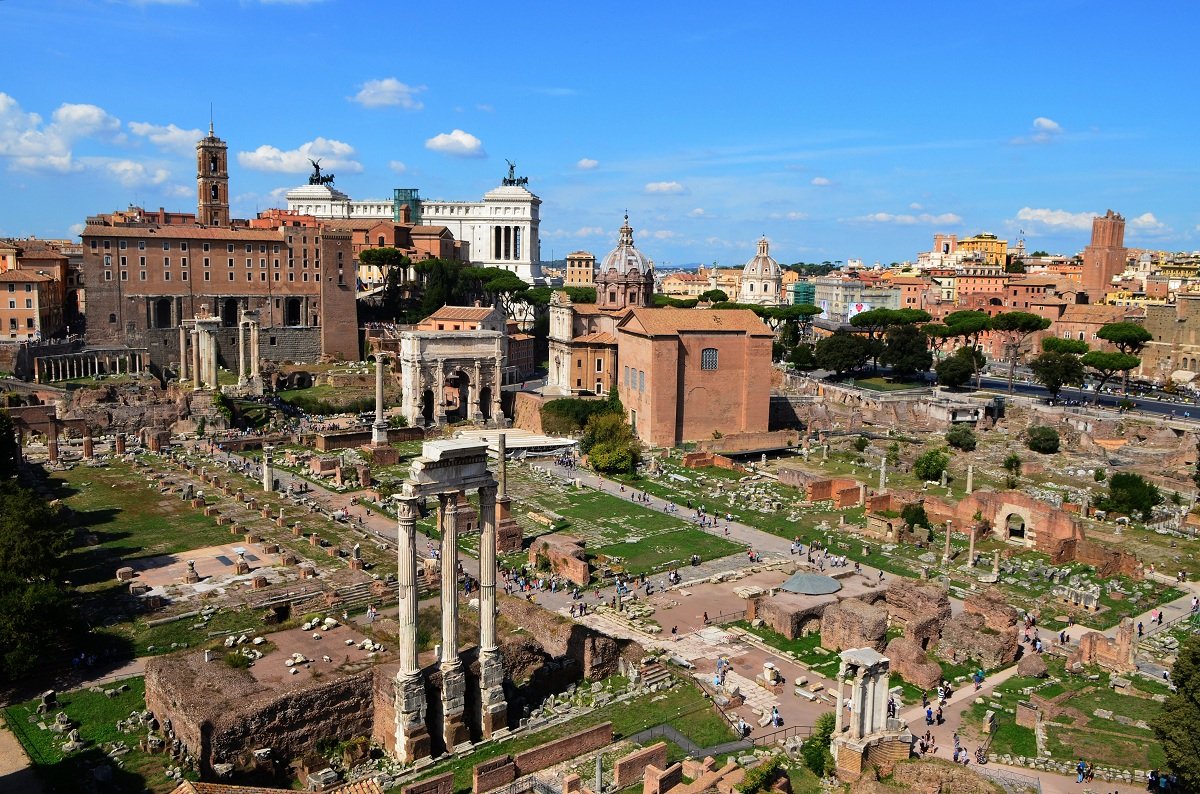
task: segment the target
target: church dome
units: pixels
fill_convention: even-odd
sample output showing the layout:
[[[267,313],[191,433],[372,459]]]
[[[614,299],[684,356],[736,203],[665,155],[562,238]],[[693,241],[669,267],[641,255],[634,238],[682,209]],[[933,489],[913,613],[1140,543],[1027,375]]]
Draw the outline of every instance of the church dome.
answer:
[[[769,255],[769,244],[766,238],[762,237],[758,243],[757,254],[744,265],[743,278],[752,279],[781,279],[781,269],[776,260]]]
[[[644,274],[652,272],[653,268],[651,260],[638,250],[634,243],[632,229],[628,223],[629,219],[627,213],[624,218],[624,224],[621,228],[618,245],[603,258],[599,269],[600,273],[606,273],[611,270],[615,270],[619,274],[635,273]]]

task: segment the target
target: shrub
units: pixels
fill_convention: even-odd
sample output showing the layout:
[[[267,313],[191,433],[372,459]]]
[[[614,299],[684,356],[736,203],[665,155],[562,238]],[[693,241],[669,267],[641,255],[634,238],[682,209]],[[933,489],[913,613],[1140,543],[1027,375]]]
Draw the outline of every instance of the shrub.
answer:
[[[764,760],[757,766],[746,770],[742,782],[735,787],[736,791],[742,794],[751,794],[767,790],[773,781],[779,768],[779,757],[772,756]]]
[[[923,527],[930,528],[930,523],[923,505],[917,503],[913,503],[905,506],[900,514],[901,518],[910,526],[915,528],[919,526]]]
[[[810,738],[804,741],[801,750],[805,765],[818,777],[824,777],[827,773],[833,771],[833,759],[829,750],[830,742],[835,725],[835,715],[831,712],[826,712],[817,717]]]
[[[612,410],[606,400],[589,400],[577,398],[563,398],[548,401],[541,407],[541,415],[544,432],[553,435],[569,435],[581,431],[592,416]]]
[[[1020,475],[1022,468],[1022,461],[1019,455],[1015,453],[1010,453],[1004,460],[1002,464],[1003,468],[1015,477]]]
[[[250,658],[239,652],[230,652],[225,655],[225,663],[230,667],[236,669],[247,669],[250,665]]]
[[[1052,454],[1058,452],[1060,447],[1060,436],[1054,428],[1046,426],[1033,426],[1028,429],[1027,445],[1030,450],[1043,454]]]
[[[916,476],[923,480],[930,481],[939,480],[949,463],[949,456],[941,450],[930,450],[916,459],[913,469]]]
[[[1109,481],[1109,495],[1097,502],[1097,507],[1104,510],[1118,512],[1130,515],[1140,515],[1143,520],[1149,520],[1153,507],[1161,503],[1163,498],[1157,487],[1137,474],[1122,472],[1113,475]]]
[[[869,445],[869,440],[864,436],[858,436],[854,442],[854,449],[860,453],[865,451]]]
[[[1095,469],[1093,475],[1094,481],[1099,483],[1100,482],[1104,482],[1106,478],[1106,472],[1102,469]]]
[[[973,451],[977,445],[977,438],[975,433],[971,427],[965,424],[955,424],[945,435],[946,441],[950,446],[963,451]]]

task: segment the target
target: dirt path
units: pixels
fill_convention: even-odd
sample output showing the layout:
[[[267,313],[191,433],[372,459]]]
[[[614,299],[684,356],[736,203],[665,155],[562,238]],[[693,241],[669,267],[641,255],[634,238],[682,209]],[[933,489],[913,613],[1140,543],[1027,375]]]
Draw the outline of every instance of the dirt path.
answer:
[[[29,759],[14,735],[2,721],[0,721],[0,794],[42,794],[43,790],[42,785],[35,775]]]

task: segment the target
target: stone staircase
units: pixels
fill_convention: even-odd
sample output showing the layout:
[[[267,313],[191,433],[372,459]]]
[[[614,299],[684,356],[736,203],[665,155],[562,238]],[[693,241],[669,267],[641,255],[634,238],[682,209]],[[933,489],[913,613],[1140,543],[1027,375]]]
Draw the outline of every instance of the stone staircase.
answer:
[[[661,686],[669,685],[672,681],[672,675],[660,663],[653,663],[642,666],[640,674],[642,682],[646,688],[650,689]]]

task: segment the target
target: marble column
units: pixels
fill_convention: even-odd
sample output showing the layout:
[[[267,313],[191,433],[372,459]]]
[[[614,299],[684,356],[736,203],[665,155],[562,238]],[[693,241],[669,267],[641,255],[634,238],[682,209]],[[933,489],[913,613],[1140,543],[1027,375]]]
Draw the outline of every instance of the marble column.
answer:
[[[264,492],[272,492],[274,488],[273,467],[271,461],[269,449],[264,448],[263,452],[262,475],[262,483]]]
[[[469,396],[468,417],[473,421],[478,422],[482,420],[482,413],[480,407],[481,378],[482,376],[479,361],[477,360],[474,365],[472,381],[470,385]]]
[[[85,429],[83,439],[83,459],[91,459],[94,455],[94,441],[90,430]]]
[[[496,520],[496,486],[479,488],[479,517],[481,532],[479,560],[480,648],[479,654],[481,698],[481,724],[483,738],[491,738],[496,732],[507,728],[507,706],[503,690],[504,671],[503,664],[496,642],[496,583],[497,575],[496,552],[497,541]]]
[[[469,737],[465,720],[465,677],[459,653],[458,633],[457,569],[458,555],[457,511],[458,492],[446,492],[438,495],[440,510],[442,514],[441,575],[441,652],[440,669],[442,680],[443,737],[448,751],[468,742]]]
[[[498,463],[499,485],[499,496],[503,498],[507,497],[507,467],[506,434],[501,432],[498,436]]]
[[[188,374],[187,330],[182,324],[178,327],[180,366],[178,375],[181,383],[186,382]]]
[[[967,496],[973,493],[973,488],[974,472],[973,465],[969,464],[967,471],[966,492]]]
[[[975,550],[976,534],[974,526],[968,529],[969,545],[968,565],[971,567],[975,567]]]
[[[246,351],[246,321],[241,321],[238,325],[238,377],[237,381],[239,386],[245,386],[247,382]]]
[[[439,426],[446,425],[445,396],[445,373],[444,362],[438,359],[435,377],[434,400],[434,415],[435,423]]]
[[[495,427],[505,427],[505,419],[503,414],[502,399],[502,367],[499,359],[496,359],[493,369],[493,378],[491,390],[492,400],[491,421]]]
[[[951,547],[951,537],[953,532],[951,520],[947,519],[946,524],[946,536],[944,550],[942,560],[944,564],[948,563],[950,559]]]
[[[425,721],[427,706],[424,684],[418,663],[417,642],[417,623],[418,601],[417,589],[416,524],[419,517],[419,500],[412,496],[399,496],[397,500],[398,526],[398,611],[399,669],[394,680],[395,696],[395,755],[400,762],[407,764],[430,755],[430,739]]]
[[[881,458],[879,473],[878,491],[882,493],[886,488],[886,468],[887,464],[886,457]]]
[[[195,328],[190,333],[192,337],[192,364],[193,390],[199,390],[201,386],[200,350],[201,344],[199,333]]]
[[[836,680],[837,687],[835,725],[834,736],[838,736],[842,733],[843,729],[844,701],[843,697],[844,683],[846,672],[846,663],[841,661]]]
[[[250,378],[253,380],[261,378],[260,363],[260,325],[258,321],[255,321],[250,324]]]
[[[376,371],[375,398],[376,402],[375,421],[372,430],[372,444],[379,446],[388,444],[387,424],[384,418],[384,355],[379,351],[376,355]]]
[[[48,427],[47,436],[48,456],[49,462],[53,465],[57,465],[59,461],[58,430],[56,420],[51,419]]]

